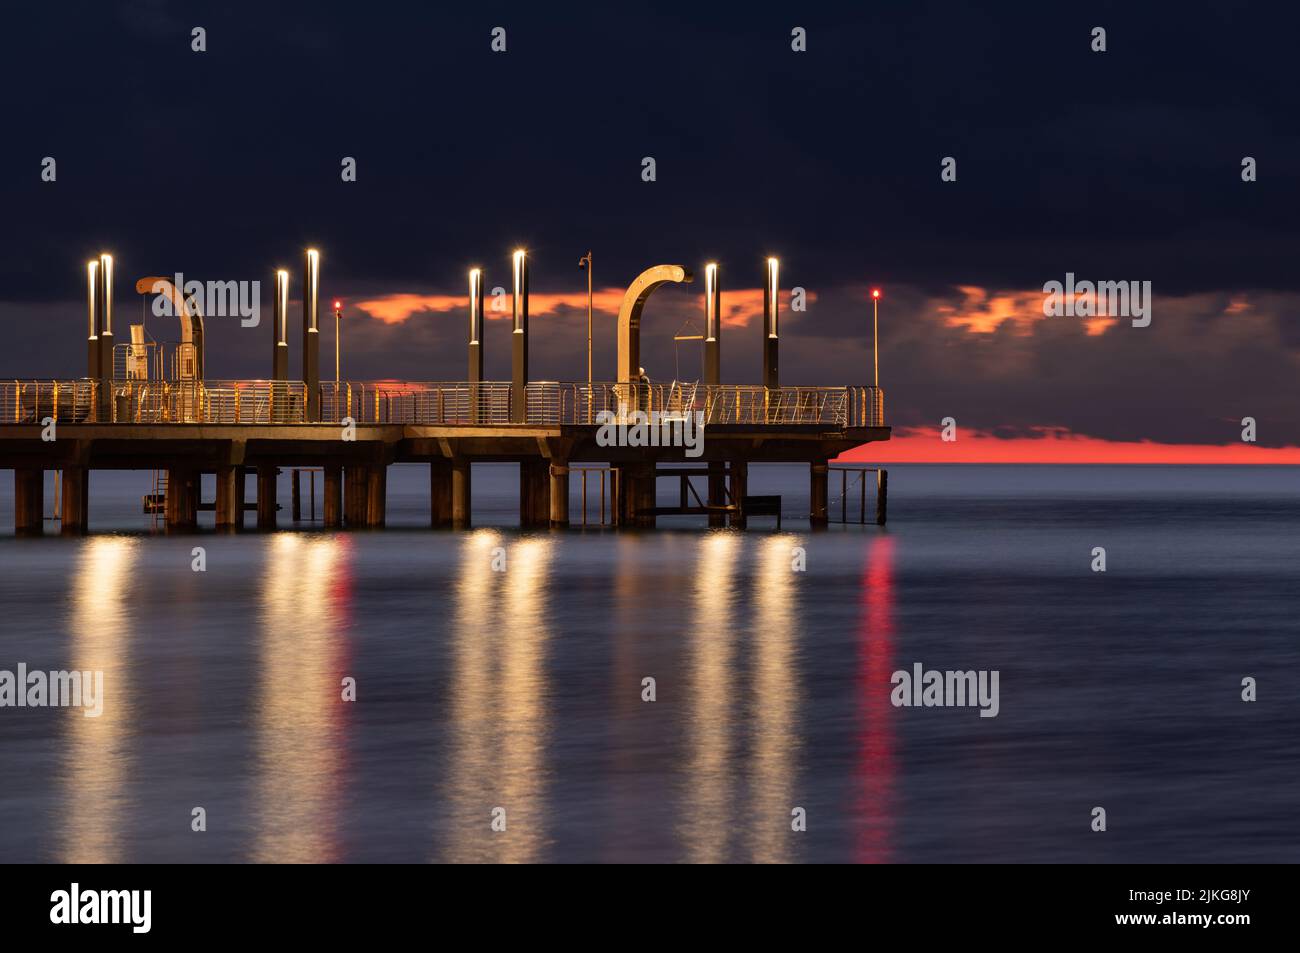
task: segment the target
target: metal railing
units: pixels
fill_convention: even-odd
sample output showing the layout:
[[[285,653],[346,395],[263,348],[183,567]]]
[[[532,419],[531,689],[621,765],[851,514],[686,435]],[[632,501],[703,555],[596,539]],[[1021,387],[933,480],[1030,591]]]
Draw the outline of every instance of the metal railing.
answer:
[[[83,423],[95,421],[97,381],[84,380],[0,381],[0,424],[41,424],[47,417],[59,422]]]
[[[306,421],[306,388],[303,382],[258,380],[250,381],[196,381],[118,380],[113,382],[112,399],[113,421],[119,423],[182,423],[251,424],[301,423]]]
[[[329,382],[320,384],[322,421],[339,422],[350,417],[356,424],[382,424],[401,423],[447,425],[506,424],[511,422],[511,384],[507,382],[346,382],[340,383]]]
[[[526,422],[535,425],[593,425],[602,422],[602,414],[612,414],[614,421],[627,421],[635,412],[654,412],[668,418],[702,413],[704,424],[814,425],[838,428],[884,426],[883,392],[873,387],[783,387],[770,390],[759,385],[703,385],[689,382],[624,384],[596,383],[532,382],[526,386]],[[99,382],[85,380],[0,382],[0,422],[37,424],[46,417],[72,422],[257,424],[293,424],[307,422],[307,389],[302,381],[114,380],[107,418],[101,412],[97,401]],[[320,385],[321,422],[338,423],[350,417],[356,424],[503,425],[512,423],[512,388],[509,382],[328,382]]]

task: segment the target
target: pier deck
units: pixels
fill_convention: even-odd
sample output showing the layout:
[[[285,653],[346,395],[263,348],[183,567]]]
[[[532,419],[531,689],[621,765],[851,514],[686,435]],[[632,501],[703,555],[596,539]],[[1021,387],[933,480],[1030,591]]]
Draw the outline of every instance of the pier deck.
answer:
[[[521,523],[526,526],[567,526],[569,465],[602,462],[614,468],[614,520],[621,525],[651,526],[662,510],[655,506],[655,477],[659,464],[700,464],[708,477],[710,521],[744,525],[743,501],[749,463],[802,462],[811,465],[813,525],[825,523],[827,463],[850,448],[890,437],[878,388],[827,388],[529,383],[524,423],[514,423],[509,384],[371,382],[321,385],[318,421],[306,420],[311,411],[302,382],[239,381],[199,382],[115,381],[111,401],[102,401],[95,381],[14,381],[0,384],[0,468],[14,469],[17,531],[36,532],[42,525],[44,470],[63,472],[62,529],[79,533],[87,527],[89,472],[98,469],[167,470],[167,526],[176,530],[197,526],[199,475],[217,475],[216,525],[234,529],[243,525],[243,474],[258,474],[258,526],[275,526],[275,477],[280,467],[321,467],[324,471],[324,525],[382,526],[387,467],[395,462],[430,464],[432,526],[468,526],[472,462],[517,462],[521,473]],[[609,441],[609,427],[633,426],[648,419],[664,428],[649,442]],[[704,426],[697,445],[655,445],[689,416]]]

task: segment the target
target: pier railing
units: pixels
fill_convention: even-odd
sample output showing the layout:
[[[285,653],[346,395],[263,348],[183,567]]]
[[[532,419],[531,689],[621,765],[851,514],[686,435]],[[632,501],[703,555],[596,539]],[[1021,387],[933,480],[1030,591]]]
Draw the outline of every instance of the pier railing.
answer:
[[[302,382],[282,381],[194,381],[118,380],[113,383],[113,422],[246,424],[300,423],[305,419],[306,387]]]
[[[0,382],[0,423],[13,424],[40,424],[47,418],[60,422],[88,422],[94,420],[97,394],[97,382],[90,380],[56,380],[24,381],[14,380]]]
[[[598,424],[604,411],[623,421],[635,411],[655,412],[667,418],[701,412],[705,424],[811,424],[841,427],[884,426],[883,393],[876,387],[789,387],[770,390],[758,385],[701,385],[675,382],[642,384],[534,382],[526,386],[526,421],[531,424]],[[359,382],[335,384],[321,384],[321,420],[336,422],[350,416],[356,423],[405,423],[431,425],[499,425],[513,422],[511,385],[507,382],[466,383],[462,382]]]
[[[680,382],[639,384],[534,382],[526,386],[526,422],[537,425],[599,424],[604,412],[623,422],[636,412],[656,413],[669,419],[699,413],[707,424],[816,425],[838,428],[884,426],[883,392],[875,387],[787,387],[768,389],[758,385],[706,385]],[[62,422],[261,424],[308,423],[306,385],[300,381],[137,380],[123,379],[112,381],[108,414],[102,410],[97,380],[0,381],[0,423],[40,423],[47,417]],[[513,422],[512,389],[509,382],[329,382],[320,385],[321,422],[337,423],[349,418],[359,424],[502,425]]]

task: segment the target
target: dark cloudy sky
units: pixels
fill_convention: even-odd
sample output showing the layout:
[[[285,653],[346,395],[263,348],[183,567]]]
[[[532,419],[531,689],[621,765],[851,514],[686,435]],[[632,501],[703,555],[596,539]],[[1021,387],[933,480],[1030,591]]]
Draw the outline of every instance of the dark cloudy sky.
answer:
[[[1299,16],[1285,5],[1238,3],[817,4],[683,5],[398,4],[45,3],[6,9],[0,51],[5,136],[0,154],[0,322],[11,344],[0,352],[0,376],[45,377],[84,373],[83,260],[104,249],[116,255],[118,327],[139,314],[133,279],[150,273],[264,282],[278,264],[297,270],[304,245],[322,248],[324,295],[348,301],[345,367],[350,378],[462,378],[464,269],[484,265],[488,286],[509,284],[508,253],[519,244],[531,249],[534,291],[553,296],[533,325],[535,377],[585,378],[582,252],[594,249],[598,287],[614,295],[648,264],[721,262],[724,290],[757,289],[764,255],[782,257],[782,285],[808,288],[810,308],[785,320],[781,379],[792,384],[866,383],[869,370],[867,288],[883,286],[882,369],[891,421],[901,427],[934,427],[943,416],[1004,437],[1057,428],[1100,439],[1224,443],[1237,439],[1243,415],[1259,419],[1261,445],[1300,444],[1300,286],[1294,237],[1300,197],[1300,88],[1293,75]],[[1071,271],[1088,280],[1151,280],[1156,298],[1149,329],[1041,316],[1042,287]],[[699,285],[661,291],[647,310],[643,348],[651,377],[698,376],[699,352],[671,345],[672,332],[699,309]],[[210,324],[209,377],[266,376],[271,332],[216,318]],[[758,381],[758,327],[739,293],[724,344],[724,379]],[[507,375],[505,326],[489,323],[489,373]],[[612,319],[600,316],[597,376],[612,377]],[[341,157],[357,158],[358,182],[340,181]],[[1258,182],[1241,182],[1242,157],[1258,160]],[[507,53],[490,51],[492,27],[507,29]],[[57,182],[40,181],[42,157],[57,158]],[[957,158],[957,182],[940,181],[942,157]],[[807,29],[807,53],[790,50],[794,26]],[[207,52],[191,51],[192,27],[207,29]],[[642,157],[656,158],[657,182],[641,181]],[[1107,52],[1090,50],[1093,27],[1107,29]]]

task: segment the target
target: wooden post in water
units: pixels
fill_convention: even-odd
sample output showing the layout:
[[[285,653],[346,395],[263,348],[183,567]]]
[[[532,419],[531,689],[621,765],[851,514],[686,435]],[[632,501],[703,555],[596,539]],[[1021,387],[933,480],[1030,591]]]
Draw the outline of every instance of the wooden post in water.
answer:
[[[291,514],[293,522],[297,523],[301,521],[301,496],[300,475],[301,471],[297,468],[291,469]]]

